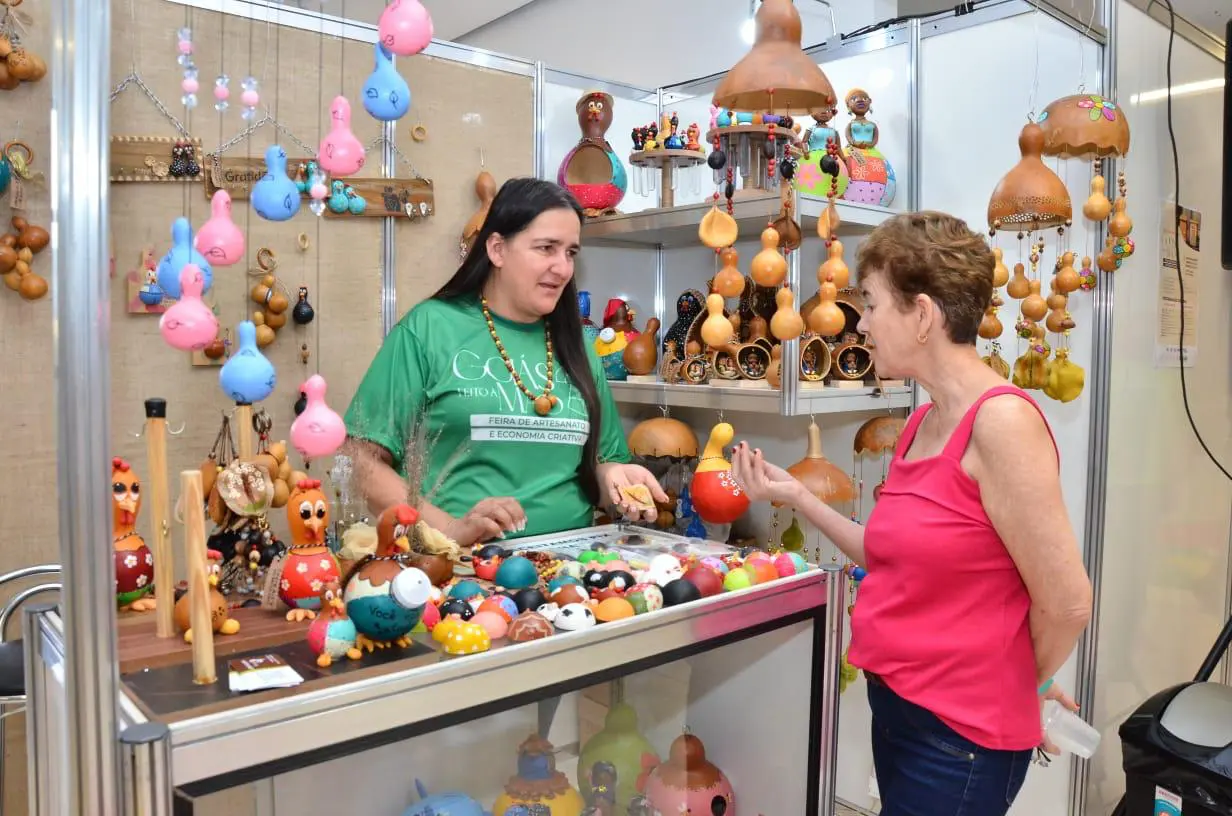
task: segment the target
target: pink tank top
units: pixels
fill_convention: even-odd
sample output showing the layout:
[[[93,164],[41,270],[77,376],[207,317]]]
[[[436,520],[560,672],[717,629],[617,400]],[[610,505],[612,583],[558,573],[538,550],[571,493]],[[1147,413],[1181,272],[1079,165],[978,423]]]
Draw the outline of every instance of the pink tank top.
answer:
[[[1035,747],[1042,741],[1035,658],[1028,623],[1030,597],[1015,565],[982,506],[979,486],[959,464],[969,444],[976,415],[985,399],[1012,393],[1039,407],[1024,391],[1006,384],[986,391],[967,411],[939,456],[909,461],[903,459],[932,404],[924,404],[907,421],[879,499],[867,523],[864,538],[867,568],[852,615],[852,637],[848,658],[853,665],[878,675],[897,695],[930,711],[961,735],[989,749],[1020,750]]]

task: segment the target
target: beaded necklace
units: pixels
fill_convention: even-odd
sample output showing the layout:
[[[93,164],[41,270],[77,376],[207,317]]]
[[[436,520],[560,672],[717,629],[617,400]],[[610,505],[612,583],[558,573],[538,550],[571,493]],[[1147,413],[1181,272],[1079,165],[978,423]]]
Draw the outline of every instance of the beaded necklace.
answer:
[[[558,402],[558,398],[551,394],[554,382],[554,360],[552,338],[545,320],[544,330],[546,349],[546,385],[542,394],[537,395],[530,391],[523,382],[498,335],[488,304],[486,297],[481,295],[480,299],[483,315],[492,338],[501,357],[515,384],[532,403],[537,414],[546,417]]]

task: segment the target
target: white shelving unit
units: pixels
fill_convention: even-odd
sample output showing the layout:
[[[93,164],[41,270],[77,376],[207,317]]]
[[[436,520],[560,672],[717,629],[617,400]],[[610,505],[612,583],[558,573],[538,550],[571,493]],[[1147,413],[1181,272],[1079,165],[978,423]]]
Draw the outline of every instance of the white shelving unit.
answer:
[[[911,408],[913,391],[910,386],[844,388],[840,387],[813,387],[801,382],[794,402],[784,411],[782,390],[767,387],[672,384],[654,382],[631,382],[609,381],[609,387],[617,403],[774,414],[792,416]]]

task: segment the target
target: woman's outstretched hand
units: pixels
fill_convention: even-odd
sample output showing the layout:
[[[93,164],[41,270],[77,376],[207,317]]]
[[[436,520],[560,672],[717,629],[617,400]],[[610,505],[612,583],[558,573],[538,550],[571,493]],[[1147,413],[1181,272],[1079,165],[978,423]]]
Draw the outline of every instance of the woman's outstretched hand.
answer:
[[[783,469],[766,461],[760,449],[751,449],[746,441],[742,441],[733,449],[732,460],[732,474],[752,501],[769,501],[794,506],[799,496],[800,483]]]
[[[664,503],[670,500],[655,477],[644,467],[635,464],[603,463],[598,466],[597,473],[601,494],[615,506],[624,517],[632,521],[654,521],[658,516],[658,509],[653,506],[647,507],[634,504],[622,490],[639,485],[643,486],[655,502]]]

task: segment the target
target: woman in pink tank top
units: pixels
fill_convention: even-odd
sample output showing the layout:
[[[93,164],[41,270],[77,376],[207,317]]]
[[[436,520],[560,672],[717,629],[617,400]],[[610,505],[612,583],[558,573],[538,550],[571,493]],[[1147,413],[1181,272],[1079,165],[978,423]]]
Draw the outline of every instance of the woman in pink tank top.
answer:
[[[1050,679],[1070,655],[1090,617],[1092,592],[1061,494],[1058,453],[1037,403],[982,362],[975,347],[979,323],[991,300],[994,258],[984,239],[959,219],[933,211],[894,216],[873,231],[859,249],[856,268],[865,306],[859,329],[868,335],[877,372],[884,378],[913,378],[932,396],[906,423],[878,501],[865,527],[857,524],[808,493],[800,483],[742,442],[733,453],[733,472],[754,500],[772,500],[794,506],[853,561],[867,570],[851,622],[850,662],[865,671],[873,717],[873,756],[884,816],[1003,816],[1024,782],[1033,749],[1041,745],[1040,705],[1048,697],[1074,704]]]

